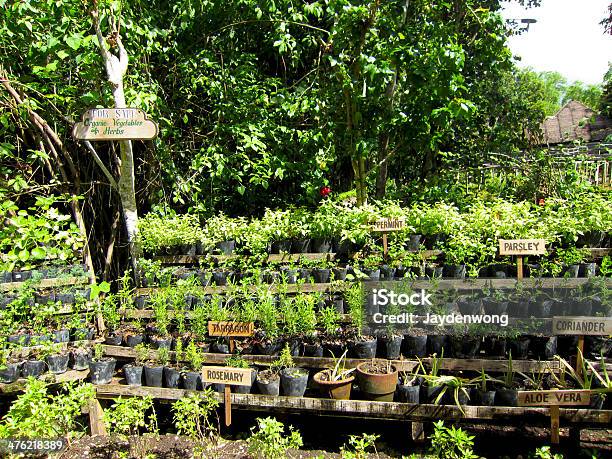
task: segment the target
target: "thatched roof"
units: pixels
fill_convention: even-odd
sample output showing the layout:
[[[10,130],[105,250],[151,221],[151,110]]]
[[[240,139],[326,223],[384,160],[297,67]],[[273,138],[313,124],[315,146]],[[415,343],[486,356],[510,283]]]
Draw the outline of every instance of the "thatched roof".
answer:
[[[542,144],[549,145],[570,142],[577,140],[588,142],[594,142],[603,141],[608,135],[612,135],[612,120],[596,113],[594,111],[578,101],[569,101],[553,116],[547,118],[541,125],[543,139]]]

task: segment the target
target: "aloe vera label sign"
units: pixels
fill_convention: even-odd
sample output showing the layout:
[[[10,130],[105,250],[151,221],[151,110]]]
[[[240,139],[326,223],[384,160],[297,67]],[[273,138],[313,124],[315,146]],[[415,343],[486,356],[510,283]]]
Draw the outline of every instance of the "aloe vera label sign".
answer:
[[[75,124],[72,134],[75,139],[82,140],[102,141],[117,140],[149,140],[155,138],[158,133],[158,129],[157,124],[147,118],[146,114],[142,110],[135,108],[98,108],[87,110],[84,114],[81,122]]]
[[[202,381],[206,383],[226,384],[230,385],[247,386],[251,386],[251,369],[238,368],[211,366],[205,366],[202,371]]]
[[[589,405],[591,391],[587,390],[545,390],[541,391],[518,391],[518,406],[578,406]]]
[[[612,318],[598,317],[553,317],[552,322],[552,330],[554,335],[578,335],[601,336],[605,336],[612,335]]]
[[[500,255],[542,255],[546,253],[546,241],[543,239],[530,239],[508,240],[499,239],[499,251]]]

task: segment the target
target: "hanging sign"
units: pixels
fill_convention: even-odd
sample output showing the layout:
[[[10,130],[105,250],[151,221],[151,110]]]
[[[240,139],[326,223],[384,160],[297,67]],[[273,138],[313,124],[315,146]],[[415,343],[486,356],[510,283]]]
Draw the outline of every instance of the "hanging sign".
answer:
[[[74,138],[80,140],[102,141],[123,140],[149,140],[155,138],[158,133],[158,129],[157,124],[152,121],[147,119],[146,115],[142,110],[134,108],[97,108],[88,110],[82,115],[82,122],[76,123],[72,132]]]
[[[499,251],[500,255],[542,255],[546,253],[546,241],[543,239],[534,239],[512,240],[505,240],[499,239]]]

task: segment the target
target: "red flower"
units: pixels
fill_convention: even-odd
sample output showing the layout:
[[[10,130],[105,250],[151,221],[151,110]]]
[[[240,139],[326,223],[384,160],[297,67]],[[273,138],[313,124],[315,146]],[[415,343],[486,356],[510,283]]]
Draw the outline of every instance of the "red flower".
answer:
[[[324,197],[328,196],[331,192],[331,188],[327,186],[325,186],[320,189],[320,194],[323,198]]]
[[[538,201],[538,205],[543,206],[545,205],[545,201],[544,198],[540,198]]]

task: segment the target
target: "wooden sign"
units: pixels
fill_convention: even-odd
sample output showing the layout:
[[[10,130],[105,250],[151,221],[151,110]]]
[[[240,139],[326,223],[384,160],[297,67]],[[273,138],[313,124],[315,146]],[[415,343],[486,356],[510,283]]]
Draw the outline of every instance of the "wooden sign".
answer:
[[[149,140],[155,138],[158,133],[158,126],[152,121],[147,119],[146,115],[142,110],[134,108],[120,108],[114,109],[103,108],[99,109],[91,109],[84,113],[82,118],[82,122],[76,123],[72,132],[74,138],[80,140],[104,141],[121,140]]]
[[[546,241],[543,239],[533,239],[511,240],[505,240],[499,239],[499,255],[541,255],[546,253]]]
[[[219,321],[208,321],[208,335],[214,337],[246,337],[253,336],[255,327],[254,322],[241,322]]]
[[[252,370],[248,368],[237,368],[217,366],[205,366],[202,370],[202,382],[211,383],[242,386],[251,386],[252,383],[251,378]]]
[[[606,317],[598,317],[553,317],[552,322],[552,333],[555,335],[577,335],[600,336],[605,336],[612,335],[612,318]]]
[[[386,232],[397,231],[401,230],[405,228],[405,220],[400,218],[383,218],[371,223],[372,227],[372,231],[377,232]]]
[[[591,390],[544,390],[540,391],[518,391],[518,406],[582,406],[591,404],[590,403]]]

